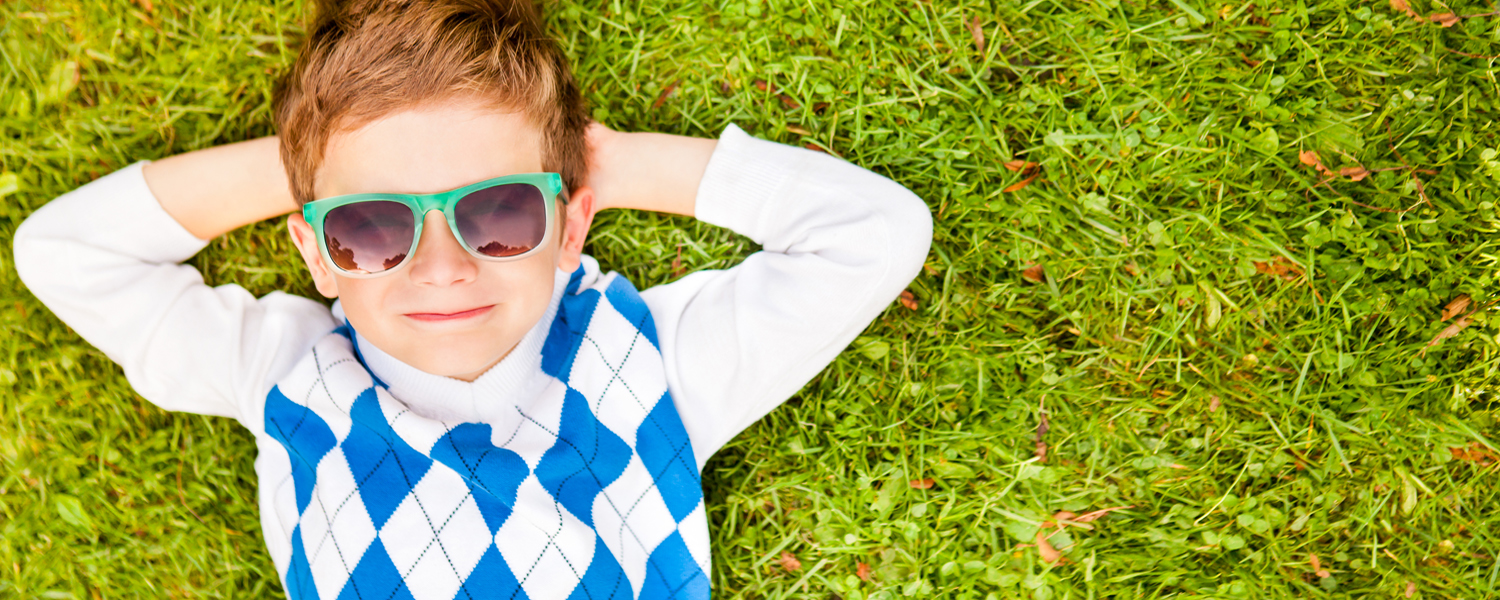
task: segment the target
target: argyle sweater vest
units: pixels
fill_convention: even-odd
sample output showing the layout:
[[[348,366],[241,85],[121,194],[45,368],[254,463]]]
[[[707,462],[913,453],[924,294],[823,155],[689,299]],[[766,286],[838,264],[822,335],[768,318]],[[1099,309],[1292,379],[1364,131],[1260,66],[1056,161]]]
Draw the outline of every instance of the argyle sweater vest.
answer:
[[[594,278],[594,285],[582,286],[582,266],[571,277],[542,349],[541,369],[550,379],[541,395],[490,423],[446,422],[423,418],[392,396],[362,362],[348,323],[326,336],[267,395],[260,447],[262,507],[276,511],[265,530],[269,544],[291,550],[271,553],[292,600],[607,599],[708,599],[709,542],[700,479],[687,434],[667,390],[664,365],[651,315],[631,283],[616,273]]]

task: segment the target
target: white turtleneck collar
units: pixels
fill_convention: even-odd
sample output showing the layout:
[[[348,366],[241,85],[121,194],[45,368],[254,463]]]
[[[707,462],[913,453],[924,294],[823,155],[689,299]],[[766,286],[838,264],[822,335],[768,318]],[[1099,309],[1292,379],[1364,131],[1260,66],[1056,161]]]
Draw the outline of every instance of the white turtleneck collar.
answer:
[[[493,423],[508,420],[518,406],[523,407],[553,379],[541,371],[541,352],[571,275],[559,269],[555,271],[552,295],[545,314],[504,358],[472,382],[427,373],[396,359],[380,349],[356,331],[355,342],[366,366],[378,379],[386,384],[391,395],[422,417],[441,421]],[[332,309],[335,319],[345,321],[341,303],[335,302]]]

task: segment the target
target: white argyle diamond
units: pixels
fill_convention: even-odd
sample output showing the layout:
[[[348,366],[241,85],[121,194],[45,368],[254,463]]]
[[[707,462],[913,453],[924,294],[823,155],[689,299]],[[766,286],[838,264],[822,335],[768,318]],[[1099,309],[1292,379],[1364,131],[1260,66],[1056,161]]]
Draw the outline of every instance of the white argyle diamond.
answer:
[[[487,526],[464,480],[451,470],[435,464],[396,509],[380,532],[380,538],[397,570],[408,584],[408,588],[417,600],[448,600],[454,597],[462,584],[492,542]]]
[[[594,502],[592,515],[599,537],[618,560],[632,584],[635,593],[639,594],[645,580],[647,560],[654,549],[676,529],[676,523],[666,504],[660,495],[649,472],[637,456],[633,455],[622,475],[607,487]]]
[[[562,408],[566,387],[560,384],[547,387],[542,397],[525,408],[523,415],[514,429],[509,431],[492,430],[492,444],[515,452],[526,462],[528,469],[534,470],[548,450],[557,444],[557,435],[560,425]]]
[[[534,475],[529,475],[519,486],[515,511],[499,530],[494,538],[498,549],[528,596],[532,598],[566,598],[587,571],[596,551],[595,532],[556,502]]]
[[[341,447],[335,447],[319,464],[317,470],[317,483],[313,490],[312,498],[301,519],[302,539],[316,587],[334,593],[341,589],[367,549],[375,539],[376,533]]]
[[[700,500],[694,510],[688,514],[677,527],[691,555],[704,573],[709,573],[711,557],[708,551],[710,547],[710,537],[705,512],[705,504]]]

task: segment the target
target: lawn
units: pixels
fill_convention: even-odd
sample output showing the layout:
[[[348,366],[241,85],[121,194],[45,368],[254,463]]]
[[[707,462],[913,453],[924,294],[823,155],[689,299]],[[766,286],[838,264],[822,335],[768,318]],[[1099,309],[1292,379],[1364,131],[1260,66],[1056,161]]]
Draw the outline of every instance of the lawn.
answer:
[[[903,183],[929,202],[936,235],[923,275],[823,375],[712,458],[704,474],[713,542],[713,583],[719,598],[1260,598],[1325,597],[1476,598],[1500,595],[1500,444],[1497,202],[1500,198],[1500,17],[1483,1],[1209,3],[1199,0],[988,3],[972,0],[722,0],[674,3],[548,2],[550,28],[572,57],[596,119],[617,128],[713,136],[732,121],[759,137],[826,150]],[[225,0],[17,0],[0,7],[0,270],[0,598],[279,597],[281,587],[259,536],[251,437],[230,420],[166,413],[137,398],[117,367],[56,319],[16,279],[8,241],[22,219],[54,197],[131,162],[272,133],[268,101],[274,73],[294,56],[304,3]],[[693,221],[639,213],[602,214],[587,251],[644,288],[696,269],[728,267],[755,249],[743,238]],[[211,283],[315,294],[279,223],[261,223],[221,238],[193,260]]]

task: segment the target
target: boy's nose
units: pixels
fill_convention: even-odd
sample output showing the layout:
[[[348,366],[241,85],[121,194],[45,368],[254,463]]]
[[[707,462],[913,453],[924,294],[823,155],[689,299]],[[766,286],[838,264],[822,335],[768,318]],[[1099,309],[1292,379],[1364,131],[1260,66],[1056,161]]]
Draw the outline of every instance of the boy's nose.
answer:
[[[478,272],[478,261],[463,248],[452,233],[442,211],[432,210],[424,215],[422,234],[410,267],[410,276],[415,283],[443,286],[474,280]]]

